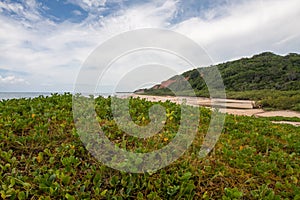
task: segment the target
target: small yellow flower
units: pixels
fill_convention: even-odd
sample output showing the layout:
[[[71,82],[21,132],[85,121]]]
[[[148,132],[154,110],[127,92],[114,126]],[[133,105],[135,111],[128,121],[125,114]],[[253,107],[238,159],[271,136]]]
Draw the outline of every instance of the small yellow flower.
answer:
[[[167,138],[162,139],[166,142],[170,139]]]
[[[35,114],[32,114],[32,118],[36,117],[35,116]]]
[[[36,158],[36,159],[39,163],[43,161],[43,154],[40,152]]]
[[[241,146],[240,145],[239,150],[243,150],[243,148],[245,147]]]
[[[75,146],[74,145],[70,145],[71,150],[72,149],[75,149]]]

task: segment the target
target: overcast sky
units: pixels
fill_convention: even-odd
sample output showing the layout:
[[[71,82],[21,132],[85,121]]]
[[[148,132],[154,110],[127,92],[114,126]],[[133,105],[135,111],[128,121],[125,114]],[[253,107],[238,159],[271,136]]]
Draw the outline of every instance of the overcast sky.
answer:
[[[203,47],[214,63],[218,63],[243,57],[248,57],[265,51],[269,51],[283,55],[293,52],[300,53],[300,0],[182,0],[157,0],[153,1],[145,0],[30,0],[0,0],[0,91],[72,91],[78,73],[82,64],[97,46],[111,37],[123,32],[140,28],[161,28],[171,30],[182,34],[193,40]]]

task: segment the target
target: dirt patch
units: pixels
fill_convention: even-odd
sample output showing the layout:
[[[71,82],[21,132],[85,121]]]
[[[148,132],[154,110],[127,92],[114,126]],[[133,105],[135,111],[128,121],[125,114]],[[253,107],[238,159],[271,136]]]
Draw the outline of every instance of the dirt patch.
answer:
[[[256,116],[263,117],[273,117],[277,116],[288,117],[296,117],[300,118],[300,113],[292,111],[285,110],[283,111],[268,111],[261,113],[256,114]]]
[[[219,111],[224,113],[225,112],[229,114],[237,115],[248,116],[255,116],[260,113],[265,112],[261,109],[233,109],[228,108],[224,109],[219,109],[221,110]]]
[[[284,121],[272,121],[272,123],[277,124],[289,124],[294,126],[298,126],[296,127],[300,126],[300,122],[296,122]]]

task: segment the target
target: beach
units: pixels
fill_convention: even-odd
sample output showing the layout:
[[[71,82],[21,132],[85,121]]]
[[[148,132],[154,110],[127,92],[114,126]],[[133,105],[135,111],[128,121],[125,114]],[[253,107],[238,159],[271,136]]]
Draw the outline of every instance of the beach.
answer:
[[[218,108],[220,112],[236,115],[246,116],[265,117],[288,117],[286,118],[296,117],[300,118],[300,113],[298,112],[286,110],[274,111],[266,111],[261,108],[255,108],[255,101],[246,100],[224,99],[213,99],[201,97],[186,97],[164,96],[158,96],[144,95],[132,94],[128,96],[135,98],[143,98],[153,102],[157,102],[161,101],[163,102],[168,100],[174,103],[178,104],[185,103],[186,105],[197,106],[211,107]],[[273,123],[280,123],[291,124],[295,126],[300,126],[299,122],[276,121],[278,122]]]

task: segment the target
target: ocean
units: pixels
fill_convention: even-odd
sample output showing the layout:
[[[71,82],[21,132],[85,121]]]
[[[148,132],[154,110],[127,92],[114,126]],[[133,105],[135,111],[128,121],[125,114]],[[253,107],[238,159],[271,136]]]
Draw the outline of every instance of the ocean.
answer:
[[[0,100],[16,99],[23,98],[32,98],[37,97],[41,95],[46,96],[50,96],[51,94],[52,93],[44,92],[0,92]]]
[[[43,96],[51,96],[52,93],[50,92],[0,92],[0,100],[16,99],[25,98],[33,98],[38,97],[42,95]],[[127,96],[132,93],[100,93],[93,96],[104,96],[102,97],[115,96],[122,97]],[[59,94],[63,94],[65,92],[59,92]]]

